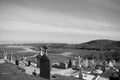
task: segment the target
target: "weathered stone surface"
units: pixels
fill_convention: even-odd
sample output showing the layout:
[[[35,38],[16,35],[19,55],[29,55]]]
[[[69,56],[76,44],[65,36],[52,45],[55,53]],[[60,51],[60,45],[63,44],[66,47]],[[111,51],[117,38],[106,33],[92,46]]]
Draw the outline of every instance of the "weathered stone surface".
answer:
[[[40,77],[46,78],[46,79],[50,80],[51,74],[50,75],[51,68],[50,61],[48,57],[47,58],[46,54],[43,54],[43,56],[41,56],[40,61]]]

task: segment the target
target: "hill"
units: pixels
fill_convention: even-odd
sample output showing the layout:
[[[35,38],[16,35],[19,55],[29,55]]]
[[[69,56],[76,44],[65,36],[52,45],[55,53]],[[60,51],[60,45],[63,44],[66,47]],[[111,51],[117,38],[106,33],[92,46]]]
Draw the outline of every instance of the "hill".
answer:
[[[95,53],[86,55],[86,57],[92,59],[90,58],[103,59],[101,60],[105,59],[103,60],[115,59],[116,61],[120,61],[120,41],[108,40],[95,40],[91,41],[85,43],[79,44],[76,46],[80,49],[89,50],[94,50],[102,52],[100,53]]]
[[[120,49],[120,41],[108,40],[94,40],[92,41],[91,41],[77,45],[78,48],[83,49],[94,50],[107,51],[119,51]]]

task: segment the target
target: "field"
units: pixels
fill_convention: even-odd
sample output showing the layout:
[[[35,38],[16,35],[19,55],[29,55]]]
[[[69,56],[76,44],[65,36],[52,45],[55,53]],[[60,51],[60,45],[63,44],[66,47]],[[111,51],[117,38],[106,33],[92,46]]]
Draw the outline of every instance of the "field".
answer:
[[[48,49],[48,55],[52,63],[53,62],[64,61],[68,62],[69,58],[72,58],[76,56],[85,56],[89,54],[96,53],[101,53],[102,51],[91,50],[87,50],[75,49]],[[9,53],[12,52],[13,53],[13,57],[17,56],[16,55],[20,57],[27,56],[25,57],[31,56],[37,54],[39,53],[34,51],[29,50],[31,51],[25,51],[25,49],[29,49],[32,47],[30,46],[12,46],[14,47],[10,46],[8,47],[6,46],[0,46],[0,50],[4,50]]]

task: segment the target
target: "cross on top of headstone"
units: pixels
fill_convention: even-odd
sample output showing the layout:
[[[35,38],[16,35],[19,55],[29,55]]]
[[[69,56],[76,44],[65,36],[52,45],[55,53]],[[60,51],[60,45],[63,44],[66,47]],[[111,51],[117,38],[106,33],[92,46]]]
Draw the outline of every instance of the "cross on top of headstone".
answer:
[[[42,48],[44,49],[45,53],[46,53],[48,48],[45,44]]]

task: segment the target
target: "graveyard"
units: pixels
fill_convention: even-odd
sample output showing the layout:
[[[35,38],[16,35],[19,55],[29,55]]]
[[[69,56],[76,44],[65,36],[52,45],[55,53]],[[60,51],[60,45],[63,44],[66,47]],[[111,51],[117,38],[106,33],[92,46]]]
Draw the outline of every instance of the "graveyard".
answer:
[[[2,80],[16,80],[16,78],[19,78],[19,80],[27,80],[25,79],[34,80],[68,80],[66,79],[75,80],[114,80],[111,78],[116,78],[116,80],[119,80],[118,77],[120,74],[120,62],[118,62],[114,60],[108,60],[90,59],[85,57],[86,55],[94,53],[98,53],[107,52],[105,51],[88,50],[68,49],[53,49],[45,48],[45,46],[41,46],[36,50],[32,49],[36,47],[29,45],[31,46],[8,45],[5,46],[0,46],[0,72],[1,70],[0,76]],[[15,73],[14,71],[15,68]],[[4,71],[5,69],[5,73]],[[6,70],[7,69],[9,70]]]

